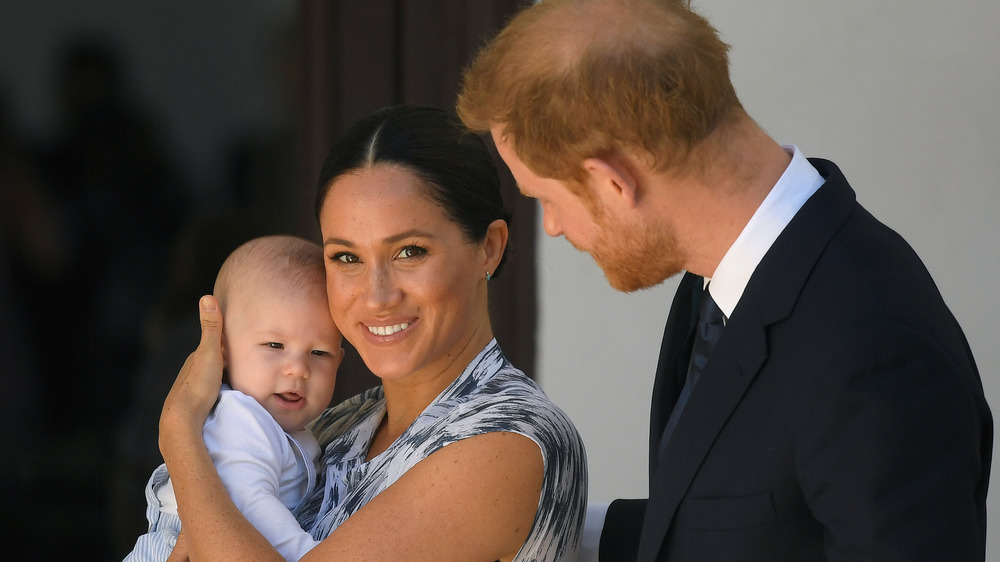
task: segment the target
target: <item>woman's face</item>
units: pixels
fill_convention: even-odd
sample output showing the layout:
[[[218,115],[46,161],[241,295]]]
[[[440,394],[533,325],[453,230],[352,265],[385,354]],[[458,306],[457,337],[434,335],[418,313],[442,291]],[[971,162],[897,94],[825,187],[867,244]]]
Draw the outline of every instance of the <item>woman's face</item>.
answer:
[[[420,179],[401,166],[381,165],[345,174],[334,181],[321,208],[320,221],[326,261],[327,289],[332,316],[345,337],[354,345],[370,370],[386,382],[407,377],[407,381],[438,380],[443,384],[452,381],[492,337],[487,312],[485,273],[491,263],[490,243],[471,243],[440,206],[427,197]]]

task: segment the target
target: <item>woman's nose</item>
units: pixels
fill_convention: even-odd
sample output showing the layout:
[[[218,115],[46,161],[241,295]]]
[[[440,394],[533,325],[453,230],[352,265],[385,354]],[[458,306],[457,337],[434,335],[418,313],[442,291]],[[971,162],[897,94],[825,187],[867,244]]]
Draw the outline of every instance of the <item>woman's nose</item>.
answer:
[[[396,284],[393,273],[389,267],[373,267],[371,273],[367,289],[368,293],[368,298],[370,305],[376,308],[385,308],[393,306],[399,302],[401,298],[401,292]]]

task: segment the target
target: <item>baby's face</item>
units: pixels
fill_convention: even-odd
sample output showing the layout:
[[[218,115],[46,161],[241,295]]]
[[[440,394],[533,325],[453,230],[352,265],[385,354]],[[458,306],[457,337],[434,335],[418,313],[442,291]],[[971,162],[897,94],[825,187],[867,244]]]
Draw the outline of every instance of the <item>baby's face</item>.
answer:
[[[332,321],[323,290],[309,291],[300,288],[296,290],[262,291],[257,295],[235,301],[226,313],[224,324],[225,353],[230,382],[233,388],[253,397],[267,410],[286,432],[298,431],[321,414],[332,400],[337,370],[342,358],[341,335]]]

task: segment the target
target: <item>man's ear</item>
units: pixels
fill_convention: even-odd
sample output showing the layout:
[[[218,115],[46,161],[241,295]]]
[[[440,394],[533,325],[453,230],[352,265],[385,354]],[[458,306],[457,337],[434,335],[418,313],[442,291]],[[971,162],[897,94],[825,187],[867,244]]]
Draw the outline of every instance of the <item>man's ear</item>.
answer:
[[[591,157],[584,160],[583,165],[589,176],[588,182],[599,194],[603,191],[605,195],[609,193],[613,196],[619,197],[628,209],[634,209],[638,200],[638,189],[636,176],[626,161],[616,157],[602,158]]]

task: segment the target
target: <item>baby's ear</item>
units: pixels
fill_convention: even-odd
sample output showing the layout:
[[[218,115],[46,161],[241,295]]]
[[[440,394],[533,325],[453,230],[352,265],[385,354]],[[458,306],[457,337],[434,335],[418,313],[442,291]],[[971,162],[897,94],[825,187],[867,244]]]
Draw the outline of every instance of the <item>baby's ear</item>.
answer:
[[[221,347],[223,362],[223,367],[224,371],[228,369],[228,346],[227,337],[224,331],[221,340]]]
[[[229,370],[228,353],[228,345],[225,333],[224,331],[221,340],[221,347],[223,363],[222,383],[232,386],[232,383]]]

